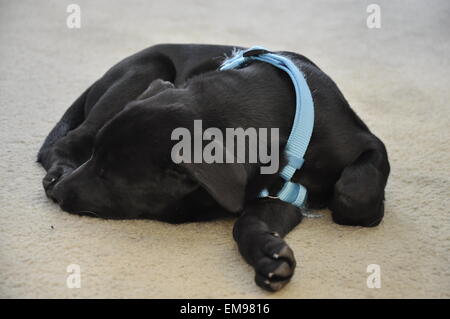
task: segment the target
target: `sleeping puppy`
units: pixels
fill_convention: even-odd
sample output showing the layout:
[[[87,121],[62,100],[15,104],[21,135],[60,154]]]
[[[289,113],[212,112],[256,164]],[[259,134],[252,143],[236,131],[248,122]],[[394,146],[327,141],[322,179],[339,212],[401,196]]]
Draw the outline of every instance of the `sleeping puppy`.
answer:
[[[272,197],[258,198],[262,189],[268,189],[270,194],[276,194],[284,183],[277,173],[261,174],[262,162],[236,161],[232,163],[175,163],[171,155],[175,142],[171,133],[177,128],[194,129],[194,120],[202,120],[203,127],[213,127],[223,131],[227,128],[277,128],[279,132],[277,143],[270,151],[280,153],[279,171],[287,161],[283,156],[295,113],[295,92],[287,74],[267,63],[253,61],[237,69],[218,71],[225,58],[238,48],[229,46],[165,44],[150,47],[127,58],[114,66],[92,85],[73,103],[47,137],[38,154],[38,160],[47,171],[43,183],[47,196],[59,204],[66,212],[115,219],[150,218],[174,223],[207,220],[227,215],[238,216],[232,232],[243,258],[255,269],[255,281],[261,287],[274,291],[283,287],[293,275],[296,263],[292,250],[282,238],[301,221],[303,210]],[[313,63],[301,55],[289,52],[276,52],[291,59],[304,74],[312,94],[315,108],[314,128],[303,166],[292,179],[308,189],[307,209],[329,208],[337,224],[372,227],[379,224],[384,214],[384,190],[390,170],[385,147],[352,110],[334,82]]]

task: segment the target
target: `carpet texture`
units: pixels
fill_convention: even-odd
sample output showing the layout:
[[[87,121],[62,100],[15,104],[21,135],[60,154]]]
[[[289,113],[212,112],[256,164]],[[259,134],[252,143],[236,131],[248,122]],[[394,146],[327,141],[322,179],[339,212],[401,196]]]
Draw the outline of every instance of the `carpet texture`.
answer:
[[[81,29],[66,28],[66,7],[74,1],[1,1],[0,5],[0,180],[0,297],[49,298],[132,297],[143,298],[166,297],[294,298],[339,297],[365,298],[450,297],[450,185],[449,106],[450,6],[448,1],[377,1],[381,8],[381,29],[368,29],[366,23],[368,1],[277,1],[270,4],[257,1],[171,1],[77,1],[81,8]],[[353,108],[387,146],[392,170],[386,190],[386,215],[380,226],[371,229],[339,226],[331,222],[330,213],[325,210],[321,219],[307,219],[286,237],[296,255],[299,265],[292,282],[281,291],[273,294],[261,290],[253,282],[253,270],[241,259],[231,235],[233,220],[173,225],[152,221],[112,221],[68,215],[45,197],[41,184],[44,171],[35,161],[36,154],[46,135],[75,98],[117,61],[145,47],[163,42],[236,44],[244,46],[261,45],[271,49],[297,51],[310,58],[335,80]],[[369,289],[366,284],[368,264],[379,264],[381,271],[381,289]],[[68,289],[66,285],[69,264],[78,264],[81,269],[81,288]]]

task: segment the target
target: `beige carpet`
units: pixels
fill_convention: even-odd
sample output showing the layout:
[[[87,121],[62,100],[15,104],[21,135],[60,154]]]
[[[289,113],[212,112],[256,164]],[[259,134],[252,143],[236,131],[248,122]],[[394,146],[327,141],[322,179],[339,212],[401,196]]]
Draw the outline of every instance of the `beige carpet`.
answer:
[[[450,185],[449,106],[450,6],[448,1],[376,1],[381,7],[381,29],[367,29],[366,22],[368,1],[275,1],[270,5],[257,1],[81,1],[82,29],[67,29],[65,22],[67,5],[74,1],[1,1],[0,5],[0,215],[0,296],[33,298],[100,297],[178,297],[287,298],[346,297],[359,298],[450,297]],[[241,258],[231,237],[232,220],[174,226],[154,221],[111,221],[67,215],[45,197],[40,183],[45,171],[34,162],[37,150],[46,135],[72,101],[114,63],[140,49],[161,42],[192,42],[233,44],[247,46],[258,44],[274,49],[298,51],[311,58],[336,81],[355,110],[387,145],[392,169],[386,193],[386,216],[381,225],[373,230],[334,225],[327,210],[323,219],[306,220],[287,236],[298,260],[297,272],[291,283],[277,294],[261,291],[253,282],[253,271]],[[381,289],[369,289],[366,285],[366,266],[377,263],[381,268]],[[81,288],[70,289],[66,287],[67,267],[70,263],[81,266]]]

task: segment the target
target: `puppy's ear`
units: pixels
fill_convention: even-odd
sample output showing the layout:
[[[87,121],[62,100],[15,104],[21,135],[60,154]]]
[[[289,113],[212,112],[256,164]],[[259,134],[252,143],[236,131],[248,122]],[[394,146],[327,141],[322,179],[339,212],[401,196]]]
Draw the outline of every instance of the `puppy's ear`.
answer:
[[[168,81],[165,81],[161,79],[157,79],[153,81],[152,81],[149,86],[138,98],[138,100],[142,100],[148,98],[157,94],[167,89],[176,87],[174,85],[174,84]]]
[[[244,203],[245,193],[247,178],[247,174],[242,164],[236,163],[181,163],[180,165],[185,168],[197,182],[223,207],[229,211],[235,213],[239,212],[243,209]]]

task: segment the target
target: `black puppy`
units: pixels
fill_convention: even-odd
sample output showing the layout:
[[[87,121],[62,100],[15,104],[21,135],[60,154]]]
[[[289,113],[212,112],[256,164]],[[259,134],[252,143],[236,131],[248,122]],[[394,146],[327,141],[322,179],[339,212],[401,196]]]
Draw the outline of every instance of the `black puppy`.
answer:
[[[166,44],[151,47],[121,61],[85,91],[66,112],[48,136],[38,154],[38,160],[47,171],[43,184],[47,195],[70,213],[89,214],[105,218],[150,218],[173,222],[200,221],[231,213],[239,216],[232,232],[243,258],[255,268],[257,285],[269,290],[278,290],[290,280],[296,267],[292,251],[282,238],[302,220],[301,210],[274,198],[258,198],[259,191],[267,187],[275,195],[283,184],[278,174],[260,175],[261,163],[205,164],[175,164],[171,159],[171,132],[180,126],[192,130],[194,120],[201,119],[204,127],[229,128],[279,128],[279,150],[282,155],[291,130],[295,109],[295,93],[288,75],[267,63],[254,61],[236,70],[217,71],[226,56],[231,56],[234,47],[210,45],[180,45]],[[329,208],[336,223],[346,225],[377,226],[384,215],[384,190],[390,170],[385,147],[351,109],[334,82],[313,63],[301,55],[288,52],[277,52],[290,58],[304,74],[313,96],[315,111],[314,129],[302,169],[294,175],[294,180],[308,189],[307,208]]]

